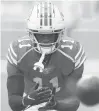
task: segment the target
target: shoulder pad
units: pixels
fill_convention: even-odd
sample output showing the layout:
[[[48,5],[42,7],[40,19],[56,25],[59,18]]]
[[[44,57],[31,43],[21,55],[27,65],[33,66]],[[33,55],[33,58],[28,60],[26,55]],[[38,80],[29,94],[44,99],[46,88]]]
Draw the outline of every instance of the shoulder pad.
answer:
[[[84,49],[83,49],[82,45],[78,42],[74,40],[71,38],[65,38],[67,39],[63,39],[61,43],[59,51],[62,53],[64,53],[62,54],[72,60],[75,64],[75,68],[76,68],[80,67],[86,58]]]
[[[23,37],[17,40],[12,42],[9,47],[8,50],[7,58],[10,63],[16,65],[17,65],[18,61],[20,61],[20,59],[24,57],[24,56],[27,52],[27,51],[31,49],[32,45],[32,41],[27,37]]]

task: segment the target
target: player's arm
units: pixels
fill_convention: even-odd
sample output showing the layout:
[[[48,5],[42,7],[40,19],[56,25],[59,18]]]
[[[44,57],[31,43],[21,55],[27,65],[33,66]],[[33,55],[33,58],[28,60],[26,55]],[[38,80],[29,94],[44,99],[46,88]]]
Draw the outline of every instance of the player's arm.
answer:
[[[67,97],[63,99],[62,100],[60,96],[60,101],[59,99],[58,101],[56,97],[56,105],[55,107],[57,108],[54,108],[60,111],[76,111],[78,109],[80,102],[76,96],[76,84],[78,80],[82,77],[83,69],[84,69],[84,65],[82,64],[79,68],[73,71],[69,76],[65,78],[65,95],[67,95]]]
[[[7,73],[8,71],[7,83],[8,97],[9,105],[13,111],[20,111],[26,107],[22,104],[23,93],[24,91],[24,76],[23,76],[21,71],[20,71],[14,66],[10,63],[8,61],[7,66]]]

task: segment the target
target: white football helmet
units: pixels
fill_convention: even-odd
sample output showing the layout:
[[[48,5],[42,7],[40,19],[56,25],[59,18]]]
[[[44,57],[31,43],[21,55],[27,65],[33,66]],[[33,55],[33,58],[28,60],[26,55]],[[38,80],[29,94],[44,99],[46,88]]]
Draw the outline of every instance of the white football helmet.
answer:
[[[28,23],[27,23],[30,34],[30,36],[34,42],[34,44],[35,50],[41,53],[45,52],[47,54],[51,53],[55,51],[57,49],[58,45],[57,43],[59,43],[61,39],[64,29],[65,25],[64,20],[64,18],[62,14],[54,4],[47,2],[41,2],[37,4],[36,4],[33,9],[31,14],[28,20]]]
[[[44,65],[42,64],[45,57],[45,55],[52,53],[57,50],[58,47],[64,33],[65,24],[64,22],[64,18],[62,14],[54,4],[47,2],[41,2],[35,5],[29,18],[28,21],[27,26],[28,24],[29,33],[30,37],[33,41],[34,49],[38,52],[42,54],[41,58],[40,58],[39,62],[35,63],[34,65],[34,69],[35,71],[38,67],[40,70],[40,72],[42,72],[44,68]]]

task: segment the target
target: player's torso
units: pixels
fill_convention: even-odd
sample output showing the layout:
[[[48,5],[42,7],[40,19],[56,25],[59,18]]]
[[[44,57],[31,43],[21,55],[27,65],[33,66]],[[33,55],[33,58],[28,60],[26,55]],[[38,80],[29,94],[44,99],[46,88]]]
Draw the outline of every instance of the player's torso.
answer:
[[[57,95],[61,93],[62,89],[64,89],[64,80],[72,71],[74,67],[74,64],[72,60],[67,57],[59,51],[58,50],[51,55],[48,59],[49,59],[49,61],[47,64],[45,60],[44,67],[45,67],[43,72],[41,73],[40,74],[39,70],[34,70],[33,67],[34,69],[34,64],[39,61],[41,55],[37,52],[34,50],[30,50],[32,51],[29,51],[19,63],[20,70],[24,73],[25,87],[25,92],[28,93],[29,89],[33,87],[34,83],[39,83],[40,85],[40,87],[45,86],[52,87],[50,88],[55,87],[56,87],[56,89]]]

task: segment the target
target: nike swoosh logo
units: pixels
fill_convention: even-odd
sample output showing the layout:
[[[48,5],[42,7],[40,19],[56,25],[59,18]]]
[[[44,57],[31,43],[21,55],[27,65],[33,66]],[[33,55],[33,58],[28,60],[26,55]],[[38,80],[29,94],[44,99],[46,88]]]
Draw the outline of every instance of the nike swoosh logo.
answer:
[[[36,100],[33,98],[31,98],[28,94],[27,98],[32,100]]]
[[[26,47],[30,47],[32,45],[28,44],[24,45],[20,44],[19,43],[19,48]]]

